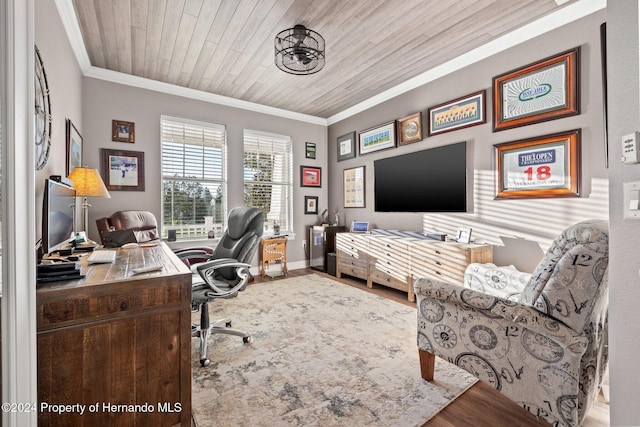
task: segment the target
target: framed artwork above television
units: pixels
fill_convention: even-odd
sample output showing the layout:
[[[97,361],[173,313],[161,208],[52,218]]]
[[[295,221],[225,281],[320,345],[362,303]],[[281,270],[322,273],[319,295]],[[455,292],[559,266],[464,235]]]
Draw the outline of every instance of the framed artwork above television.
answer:
[[[580,112],[579,94],[580,46],[576,48],[536,62],[493,78],[493,121],[493,131],[498,131],[579,114]]]
[[[394,121],[360,132],[359,135],[359,146],[360,154],[366,154],[380,150],[396,147],[396,122]]]

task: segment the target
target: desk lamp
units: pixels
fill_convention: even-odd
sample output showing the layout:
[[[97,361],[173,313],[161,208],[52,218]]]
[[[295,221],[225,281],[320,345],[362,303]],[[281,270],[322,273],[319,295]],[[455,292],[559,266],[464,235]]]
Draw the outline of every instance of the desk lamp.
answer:
[[[82,209],[83,211],[83,229],[86,233],[88,224],[88,210],[91,206],[88,202],[87,197],[100,197],[109,198],[111,197],[97,169],[94,169],[86,167],[75,167],[68,177],[73,183],[77,196],[83,197]]]

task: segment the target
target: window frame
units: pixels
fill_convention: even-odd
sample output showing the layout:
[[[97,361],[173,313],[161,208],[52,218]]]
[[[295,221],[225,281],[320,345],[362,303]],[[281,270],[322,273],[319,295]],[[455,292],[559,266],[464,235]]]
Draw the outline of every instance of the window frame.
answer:
[[[284,189],[285,201],[280,198],[282,210],[280,214],[280,219],[285,218],[286,224],[282,224],[281,221],[277,221],[280,226],[279,234],[290,235],[294,234],[293,196],[294,186],[293,159],[293,140],[292,136],[265,132],[252,129],[244,129],[243,134],[243,194],[246,194],[248,184],[260,184],[274,186],[280,186]],[[246,161],[248,153],[261,153],[265,154],[286,152],[286,166],[283,171],[284,179],[263,181],[247,180],[247,174]],[[276,221],[269,217],[268,213],[265,211],[265,235],[273,235],[273,225]],[[265,144],[271,144],[272,150],[260,150],[258,146],[261,138]],[[279,144],[285,146],[286,150],[277,150],[273,149],[273,144]],[[246,205],[246,200],[243,195],[244,204]],[[255,147],[250,147],[251,143]]]
[[[162,115],[160,120],[161,164],[161,197],[160,232],[161,238],[168,238],[168,229],[176,229],[178,241],[207,239],[211,230],[217,237],[226,229],[227,213],[227,204],[228,178],[227,167],[228,147],[226,125],[189,119],[166,115]],[[222,193],[220,206],[215,208],[213,224],[207,224],[206,217],[203,224],[180,224],[172,225],[170,219],[165,218],[165,190],[167,182],[175,182],[185,185],[192,183],[202,184],[206,187],[211,185],[220,187]],[[206,159],[202,159],[202,176],[188,176],[185,172],[188,167],[188,157],[183,153],[182,159],[183,165],[177,167],[184,169],[179,177],[168,175],[166,170],[167,154],[164,149],[166,143],[189,145],[202,148],[204,158],[204,150],[207,146],[220,149],[221,160],[219,165],[220,177],[206,177]],[[209,145],[204,134],[202,140],[202,145],[190,144],[184,141],[165,141],[165,128],[172,125],[177,127],[182,126],[186,129],[207,131],[212,132],[214,136],[210,139]],[[215,220],[216,212],[219,212],[219,219]]]

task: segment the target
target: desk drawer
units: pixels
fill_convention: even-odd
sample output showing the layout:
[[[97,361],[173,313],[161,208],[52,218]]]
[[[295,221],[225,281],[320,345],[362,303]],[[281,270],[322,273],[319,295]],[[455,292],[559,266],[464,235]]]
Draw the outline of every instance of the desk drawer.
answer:
[[[163,286],[144,287],[143,285],[129,290],[108,294],[86,295],[78,295],[67,298],[39,303],[37,307],[37,325],[39,331],[56,327],[68,326],[80,323],[97,321],[102,319],[116,317],[149,310],[155,307],[161,306],[185,304],[184,297],[182,291],[183,285],[179,283],[168,283],[164,282]]]

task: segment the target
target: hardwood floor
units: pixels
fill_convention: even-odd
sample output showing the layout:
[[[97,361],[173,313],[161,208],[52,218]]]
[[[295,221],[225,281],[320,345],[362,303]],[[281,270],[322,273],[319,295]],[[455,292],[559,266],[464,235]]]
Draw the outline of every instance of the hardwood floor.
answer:
[[[540,420],[500,393],[487,384],[478,382],[470,388],[442,411],[421,427],[462,427],[466,426],[481,427],[512,427],[516,426],[527,427],[532,426],[549,427],[550,424]],[[309,274],[318,274],[377,295],[383,296],[409,306],[416,307],[415,303],[408,302],[406,293],[381,286],[376,286],[372,289],[368,289],[364,281],[346,278],[339,279],[322,272],[307,268],[305,269],[289,270],[288,278],[297,277]],[[585,419],[582,427],[602,427],[609,426],[608,405],[601,402],[596,402]],[[255,283],[269,282],[274,279],[256,276]],[[421,374],[418,362],[418,352],[416,346],[416,375]]]

